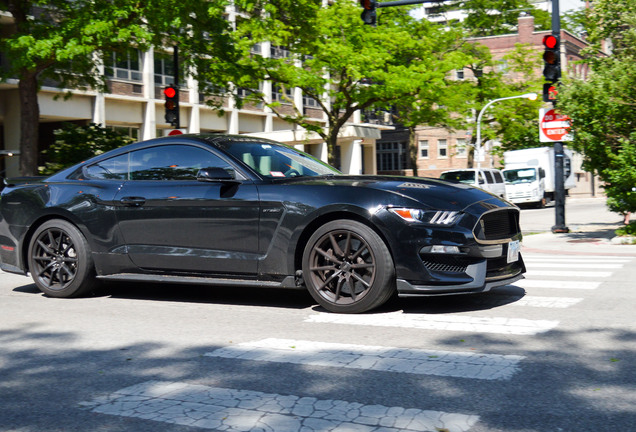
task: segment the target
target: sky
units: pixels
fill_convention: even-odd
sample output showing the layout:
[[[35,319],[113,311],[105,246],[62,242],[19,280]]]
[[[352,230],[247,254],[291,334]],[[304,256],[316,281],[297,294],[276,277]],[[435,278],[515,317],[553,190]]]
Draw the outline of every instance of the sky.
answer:
[[[576,9],[581,9],[585,7],[585,1],[579,0],[560,0],[559,7],[561,14],[566,11]]]

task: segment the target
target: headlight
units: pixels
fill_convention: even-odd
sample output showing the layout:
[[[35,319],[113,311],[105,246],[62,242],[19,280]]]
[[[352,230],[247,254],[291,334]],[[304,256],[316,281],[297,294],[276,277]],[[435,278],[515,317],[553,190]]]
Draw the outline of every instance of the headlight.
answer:
[[[389,211],[395,214],[407,222],[419,222],[432,225],[444,225],[449,226],[454,224],[461,218],[462,213],[458,211],[442,211],[401,208],[389,208]]]

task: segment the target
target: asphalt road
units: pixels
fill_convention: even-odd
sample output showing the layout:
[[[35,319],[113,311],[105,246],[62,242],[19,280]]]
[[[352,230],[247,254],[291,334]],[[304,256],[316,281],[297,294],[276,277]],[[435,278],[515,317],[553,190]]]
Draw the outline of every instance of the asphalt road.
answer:
[[[135,431],[270,431],[274,432],[345,431],[467,431],[472,432],[633,431],[636,424],[636,325],[632,314],[636,298],[636,256],[619,257],[588,254],[583,246],[578,256],[549,253],[526,253],[527,279],[487,294],[419,299],[395,299],[376,312],[356,316],[329,314],[318,308],[304,291],[205,288],[179,285],[133,284],[112,285],[90,297],[70,300],[43,297],[28,278],[0,273],[0,431]],[[546,209],[522,212],[537,228]],[[577,212],[568,207],[573,221]],[[608,223],[595,217],[593,223]],[[581,214],[594,214],[589,208]]]

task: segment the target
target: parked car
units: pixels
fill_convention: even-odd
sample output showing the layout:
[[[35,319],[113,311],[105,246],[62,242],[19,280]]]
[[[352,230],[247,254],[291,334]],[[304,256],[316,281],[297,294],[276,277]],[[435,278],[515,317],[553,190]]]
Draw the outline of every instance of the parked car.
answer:
[[[475,188],[434,179],[345,175],[309,155],[276,142],[242,136],[201,134],[166,137],[132,144],[98,156],[42,180],[6,186],[0,198],[0,269],[9,272],[31,275],[38,288],[51,297],[77,297],[92,291],[96,279],[187,283],[225,287],[250,286],[307,289],[320,305],[332,312],[359,313],[378,307],[393,295],[408,296],[481,292],[522,279],[525,268],[518,249],[521,238],[518,209],[501,199]]]
[[[440,176],[441,179],[462,183],[481,188],[500,197],[505,198],[506,192],[504,180],[501,171],[494,169],[458,169],[443,172]]]

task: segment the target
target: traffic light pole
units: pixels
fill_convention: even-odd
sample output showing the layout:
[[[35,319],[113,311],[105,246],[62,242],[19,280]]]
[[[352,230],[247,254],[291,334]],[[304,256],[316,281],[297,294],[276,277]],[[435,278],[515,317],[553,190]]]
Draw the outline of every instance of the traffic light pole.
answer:
[[[565,196],[564,173],[564,148],[562,142],[554,142],[555,184],[555,224],[551,230],[554,233],[567,233],[570,229],[566,226],[565,219]],[[551,19],[552,29],[552,34],[560,39],[561,28],[560,23],[560,19],[559,0],[552,0],[552,15]],[[554,105],[556,105],[556,101],[553,101]]]
[[[179,97],[179,91],[178,93],[179,85],[179,74],[178,51],[178,47],[179,46],[175,45],[173,51],[173,61],[174,81],[174,85],[177,90],[177,98]],[[180,129],[180,111],[178,102],[178,98],[177,101],[177,107],[175,124],[174,129]]]

